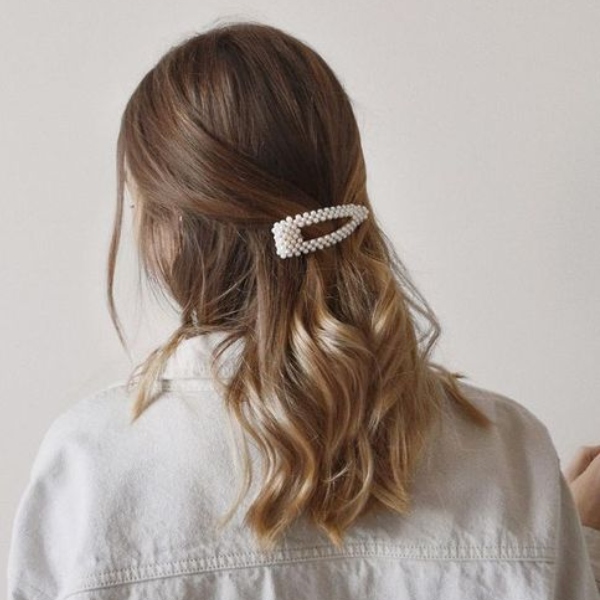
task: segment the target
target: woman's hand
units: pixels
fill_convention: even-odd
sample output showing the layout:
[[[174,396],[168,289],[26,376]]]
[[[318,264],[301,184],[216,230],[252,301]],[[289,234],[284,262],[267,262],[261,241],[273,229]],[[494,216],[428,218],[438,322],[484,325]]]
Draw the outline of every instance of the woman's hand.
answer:
[[[566,480],[571,490],[582,524],[600,531],[600,445],[597,446],[586,446],[580,447],[571,462],[563,471]]]

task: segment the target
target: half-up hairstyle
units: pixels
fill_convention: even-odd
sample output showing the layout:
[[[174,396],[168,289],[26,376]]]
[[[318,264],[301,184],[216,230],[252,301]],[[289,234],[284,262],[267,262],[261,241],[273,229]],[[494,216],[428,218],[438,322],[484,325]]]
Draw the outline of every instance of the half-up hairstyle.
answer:
[[[408,513],[413,475],[446,399],[477,425],[488,426],[491,422],[463,394],[455,380],[464,377],[432,362],[429,356],[441,332],[436,316],[416,288],[379,224],[367,194],[365,166],[358,127],[348,95],[324,59],[301,41],[274,27],[253,22],[221,24],[174,45],[140,81],[124,109],[117,145],[117,205],[108,263],[108,294],[110,314],[121,342],[125,344],[113,297],[113,281],[121,231],[125,187],[135,191],[136,238],[144,272],[152,286],[173,300],[181,310],[181,326],[132,372],[127,385],[134,393],[133,422],[160,393],[159,379],[166,361],[183,339],[216,331],[227,334],[213,354],[213,367],[223,350],[243,339],[243,352],[232,377],[220,382],[230,421],[237,426],[236,444],[243,467],[243,484],[227,521],[248,491],[252,479],[247,442],[253,440],[265,462],[261,490],[244,517],[262,547],[271,548],[294,519],[303,514],[338,547],[346,530],[362,515],[376,508]],[[368,207],[370,215],[349,237],[330,247],[284,259],[276,255],[271,226],[286,216],[348,202]],[[329,221],[304,227],[305,237],[318,237],[334,230],[342,223]]]

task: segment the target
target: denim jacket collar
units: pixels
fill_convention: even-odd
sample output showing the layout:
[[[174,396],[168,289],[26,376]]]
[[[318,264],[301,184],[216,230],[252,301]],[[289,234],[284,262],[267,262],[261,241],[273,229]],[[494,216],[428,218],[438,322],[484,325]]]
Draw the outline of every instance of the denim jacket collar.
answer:
[[[182,340],[167,361],[161,377],[163,379],[181,379],[212,378],[210,366],[213,349],[228,335],[220,330],[195,336]],[[242,340],[238,341],[224,351],[220,360],[222,367],[220,372],[226,375],[231,372],[234,366],[234,360],[241,348]]]

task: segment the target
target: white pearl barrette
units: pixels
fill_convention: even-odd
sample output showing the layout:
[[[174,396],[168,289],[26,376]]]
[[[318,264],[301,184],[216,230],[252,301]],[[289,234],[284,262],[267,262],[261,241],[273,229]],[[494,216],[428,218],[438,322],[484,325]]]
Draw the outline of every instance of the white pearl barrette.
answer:
[[[344,204],[314,210],[287,217],[273,224],[272,231],[275,241],[277,254],[282,258],[295,256],[333,245],[351,234],[361,222],[367,218],[369,211],[365,206],[354,204]],[[312,224],[342,217],[351,217],[351,220],[336,230],[323,236],[307,240],[302,239],[301,227]]]

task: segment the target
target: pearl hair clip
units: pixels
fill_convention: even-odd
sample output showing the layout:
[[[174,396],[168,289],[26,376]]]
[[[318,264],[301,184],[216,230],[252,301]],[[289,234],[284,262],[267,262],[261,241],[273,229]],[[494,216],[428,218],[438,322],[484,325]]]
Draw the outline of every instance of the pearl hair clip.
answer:
[[[322,208],[290,216],[273,224],[272,231],[275,241],[277,254],[282,258],[295,256],[333,245],[350,235],[362,221],[367,218],[369,211],[365,206],[354,204],[345,204]],[[331,233],[315,238],[307,240],[302,239],[301,227],[312,224],[342,217],[352,217],[350,221]]]

